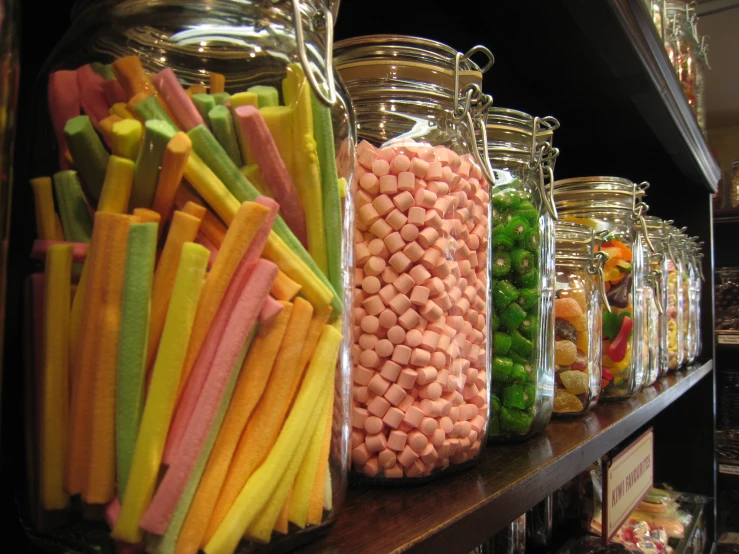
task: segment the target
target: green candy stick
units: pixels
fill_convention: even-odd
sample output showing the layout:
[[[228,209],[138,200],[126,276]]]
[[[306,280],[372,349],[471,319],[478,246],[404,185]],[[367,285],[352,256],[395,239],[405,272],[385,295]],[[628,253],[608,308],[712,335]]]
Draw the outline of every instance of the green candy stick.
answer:
[[[136,162],[133,184],[130,199],[130,209],[141,208],[150,208],[153,202],[156,190],[160,168],[168,141],[178,132],[165,121],[154,119],[146,122],[143,140]]]
[[[241,156],[236,136],[232,117],[229,109],[222,105],[219,105],[210,110],[208,117],[213,134],[224,149],[231,160],[238,168],[242,165]]]
[[[64,132],[68,147],[81,178],[95,202],[99,197],[105,177],[109,155],[100,138],[93,128],[90,118],[86,114],[69,119],[65,125]]]
[[[212,109],[216,106],[216,103],[213,95],[207,94],[193,94],[192,99],[193,103],[203,118],[204,122],[208,120],[208,115]]]
[[[70,170],[64,170],[53,175],[54,192],[64,233],[65,241],[90,243],[92,234],[92,221],[81,185],[76,171]]]
[[[155,120],[160,120],[169,124],[175,132],[178,130],[177,126],[164,109],[158,100],[156,96],[150,96],[137,104],[134,109],[134,112],[146,121]]]
[[[212,95],[215,101],[216,106],[217,105],[225,105],[229,103],[230,101],[230,94],[225,92],[220,92],[222,93],[217,93]]]
[[[258,98],[258,104],[259,108],[279,105],[279,91],[274,87],[257,85],[247,89],[247,91],[256,94]]]

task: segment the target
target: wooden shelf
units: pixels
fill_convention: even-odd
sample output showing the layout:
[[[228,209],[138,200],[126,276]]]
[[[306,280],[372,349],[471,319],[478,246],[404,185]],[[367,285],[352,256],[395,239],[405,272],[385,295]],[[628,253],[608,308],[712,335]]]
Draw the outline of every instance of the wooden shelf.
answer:
[[[531,508],[544,497],[562,486],[597,459],[633,434],[712,371],[713,361],[708,361],[662,379],[628,401],[603,403],[583,418],[553,421],[542,434],[518,444],[489,446],[477,466],[434,482],[412,487],[350,490],[338,521],[324,538],[305,548],[306,552],[369,554],[396,552],[468,552],[516,517]]]
[[[713,222],[717,224],[732,224],[739,223],[739,210],[736,209],[732,210],[718,210],[713,212]]]

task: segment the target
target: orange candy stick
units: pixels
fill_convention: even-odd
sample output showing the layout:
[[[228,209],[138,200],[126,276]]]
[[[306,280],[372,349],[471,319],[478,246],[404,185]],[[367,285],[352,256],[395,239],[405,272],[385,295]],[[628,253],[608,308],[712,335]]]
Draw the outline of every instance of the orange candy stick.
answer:
[[[148,92],[155,95],[156,90],[148,75],[145,73],[140,60],[137,56],[128,56],[119,58],[112,63],[113,72],[129,98],[141,92]]]
[[[271,291],[274,297],[279,300],[290,301],[298,294],[302,287],[280,270]]]
[[[243,432],[207,529],[204,541],[209,541],[225,517],[242,488],[254,471],[262,462],[274,444],[281,430],[295,391],[302,375],[302,369],[298,365],[313,314],[313,309],[310,303],[300,298],[296,298],[284,340],[274,366],[270,380],[260,402]]]
[[[206,94],[207,90],[204,84],[200,83],[197,83],[186,89],[186,94],[191,97],[195,94]]]
[[[210,94],[214,94],[221,93],[225,91],[225,76],[221,74],[217,73],[209,73],[210,81]]]
[[[91,428],[86,480],[83,484],[82,496],[85,501],[91,504],[103,504],[112,501],[115,492],[115,404],[117,373],[116,373],[121,320],[121,309],[125,277],[125,263],[128,235],[132,217],[124,216],[112,220],[108,243],[109,255],[102,273],[102,297],[96,311],[99,319],[93,363],[95,377],[89,415]],[[89,340],[87,336],[82,336],[83,341]]]
[[[77,296],[84,291],[84,297],[78,307],[79,319],[79,331],[75,332],[74,311],[73,307],[72,338],[76,336],[77,344],[73,359],[73,386],[70,410],[69,443],[65,484],[67,492],[71,494],[78,494],[82,492],[87,473],[86,469],[89,456],[92,428],[91,421],[96,372],[95,361],[101,327],[100,320],[103,315],[101,308],[104,301],[106,268],[113,256],[120,256],[121,252],[114,252],[111,247],[115,228],[129,221],[129,216],[119,214],[97,213],[95,217],[92,240]]]
[[[133,215],[138,218],[138,222],[143,223],[155,223],[159,225],[161,220],[160,215],[156,212],[152,210],[144,208],[137,208],[133,210]]]
[[[206,237],[218,248],[220,248],[226,233],[227,228],[222,222],[211,210],[205,206],[207,211],[205,216],[201,224],[201,230]],[[185,182],[176,190],[174,201],[175,206],[179,209],[183,209],[187,202],[193,202],[200,205],[206,204]]]
[[[270,208],[251,202],[244,202],[236,213],[233,221],[229,227],[213,267],[209,274],[203,289],[183,371],[178,391],[178,399],[194,365],[212,322],[223,298],[233,275],[249,245],[262,227],[270,212]]]
[[[186,163],[191,151],[191,142],[188,136],[182,132],[178,132],[167,144],[163,159],[152,209],[160,214],[162,220],[166,221],[169,217],[177,190],[181,183]]]
[[[30,180],[34,196],[34,203],[37,234],[37,238],[41,240],[63,240],[63,234],[57,237],[56,220],[56,215],[53,196],[52,181],[50,177],[38,177]]]
[[[176,211],[173,216],[165,244],[155,272],[152,293],[152,300],[146,368],[150,368],[155,358],[159,342],[163,329],[180,258],[183,244],[194,241],[200,225],[200,220],[182,212]]]
[[[202,220],[207,212],[207,209],[201,205],[190,201],[185,204],[182,209],[183,212],[198,218]]]
[[[105,176],[97,208],[99,212],[115,213],[124,214],[128,212],[128,207],[133,181],[135,166],[134,162],[127,158],[111,155],[108,160]]]
[[[203,536],[230,465],[232,458],[245,424],[259,401],[270,377],[273,366],[284,337],[292,311],[292,304],[283,302],[283,309],[270,324],[262,325],[243,364],[230,405],[212,451],[178,539],[176,552],[183,554],[196,554],[203,541]]]

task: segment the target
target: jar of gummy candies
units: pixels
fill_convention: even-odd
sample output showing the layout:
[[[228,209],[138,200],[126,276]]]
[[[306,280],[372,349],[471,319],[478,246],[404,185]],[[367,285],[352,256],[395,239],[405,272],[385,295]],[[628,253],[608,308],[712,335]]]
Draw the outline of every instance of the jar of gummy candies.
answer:
[[[584,177],[557,181],[552,186],[558,212],[562,219],[588,225],[597,232],[605,232],[599,250],[608,256],[604,270],[605,287],[611,311],[604,311],[602,319],[602,398],[627,398],[633,395],[643,381],[644,368],[644,300],[647,265],[641,238],[643,233],[641,219],[646,206],[642,201],[646,184],[638,185],[626,179],[611,177]]]
[[[18,247],[32,253],[34,271],[28,279],[26,313],[33,356],[27,360],[38,420],[26,422],[39,481],[37,505],[78,522],[80,513],[103,513],[111,534],[87,535],[69,549],[112,548],[112,540],[149,552],[233,552],[241,540],[287,546],[303,543],[335,519],[346,491],[350,366],[352,261],[353,193],[346,186],[353,170],[354,132],[348,98],[331,65],[333,14],[324,0],[281,1],[217,0],[206,2],[101,0],[78,4],[75,21],[54,52],[40,78],[28,171],[35,204],[35,235],[16,236]]]
[[[487,432],[490,404],[489,386],[490,342],[488,316],[490,307],[489,264],[489,179],[475,149],[474,128],[491,100],[480,92],[482,74],[493,65],[492,53],[479,46],[464,55],[445,45],[422,38],[399,36],[368,36],[342,41],[335,46],[335,63],[351,95],[357,118],[358,138],[355,177],[352,187],[356,192],[356,218],[353,232],[355,257],[354,326],[351,433],[351,458],[356,480],[382,482],[416,481],[467,466],[479,456]],[[487,60],[483,68],[469,58],[476,53]]]
[[[556,272],[554,309],[555,321],[555,390],[553,413],[559,415],[578,415],[586,412],[597,403],[601,388],[601,318],[602,302],[606,302],[600,285],[606,255],[596,251],[597,240],[591,228],[580,224],[561,221],[555,224],[556,248]]]
[[[494,333],[493,343],[491,439],[500,441],[527,437],[543,429],[550,419],[553,407],[554,361],[554,220],[556,213],[552,203],[544,188],[545,176],[551,180],[553,163],[557,151],[552,148],[552,136],[559,124],[553,117],[540,118],[515,110],[494,107],[489,110],[487,122],[487,153],[495,175],[495,185],[493,189],[492,276],[493,311],[492,322]]]

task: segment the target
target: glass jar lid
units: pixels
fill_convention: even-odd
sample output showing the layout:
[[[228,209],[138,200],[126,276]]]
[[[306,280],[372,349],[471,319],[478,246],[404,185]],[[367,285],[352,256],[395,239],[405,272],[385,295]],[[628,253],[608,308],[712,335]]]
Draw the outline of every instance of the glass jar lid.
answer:
[[[488,139],[488,157],[495,159],[507,158],[529,164],[532,169],[536,169],[536,164],[544,158],[554,158],[552,144],[554,131],[559,128],[559,121],[551,116],[539,118],[518,110],[493,106],[488,111],[486,126]]]
[[[556,181],[552,185],[556,205],[558,210],[566,211],[601,211],[622,210],[636,213],[648,186],[648,183],[637,184],[625,178],[597,176],[565,179]]]
[[[563,261],[567,260],[585,262],[591,262],[595,250],[596,238],[593,229],[585,225],[578,223],[563,221],[556,221],[555,226],[556,256],[558,261]]]

